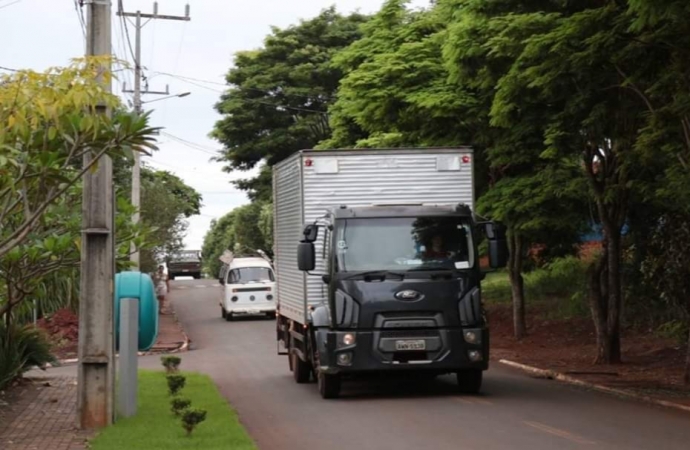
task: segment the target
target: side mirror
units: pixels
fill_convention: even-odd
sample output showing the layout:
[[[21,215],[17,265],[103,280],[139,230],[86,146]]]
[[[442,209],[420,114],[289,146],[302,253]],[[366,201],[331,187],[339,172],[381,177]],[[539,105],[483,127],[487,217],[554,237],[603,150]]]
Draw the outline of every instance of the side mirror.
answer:
[[[506,266],[508,261],[508,250],[507,241],[504,239],[490,239],[488,242],[489,257],[489,261],[491,268],[496,269],[502,268]]]
[[[306,272],[313,271],[315,267],[315,248],[313,242],[301,242],[298,246],[298,270]]]
[[[223,277],[220,277],[218,280],[221,285],[224,285],[225,283],[225,281]]]
[[[506,231],[504,226],[500,224],[493,222],[487,222],[485,225],[485,229],[486,235],[489,240],[493,240],[506,241]]]
[[[322,280],[324,284],[330,284],[330,283],[332,279],[331,275],[327,274],[326,274],[322,276]]]
[[[305,227],[305,228],[303,232],[305,242],[311,243],[315,242],[318,236],[318,226],[314,224],[310,224]]]

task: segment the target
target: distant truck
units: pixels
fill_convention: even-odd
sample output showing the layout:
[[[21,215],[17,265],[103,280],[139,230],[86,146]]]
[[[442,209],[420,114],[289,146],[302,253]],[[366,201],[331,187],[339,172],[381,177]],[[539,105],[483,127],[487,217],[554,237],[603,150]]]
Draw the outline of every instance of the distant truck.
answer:
[[[484,276],[479,267],[477,246],[483,234],[487,236],[491,267],[497,268],[506,265],[507,249],[503,228],[492,222],[477,222],[473,213],[474,199],[473,155],[470,148],[424,149],[301,151],[273,168],[275,259],[277,302],[277,336],[279,353],[289,355],[289,367],[297,383],[308,383],[313,376],[324,399],[338,397],[343,380],[350,376],[383,372],[416,372],[430,376],[455,373],[462,393],[478,393],[489,359],[489,332],[479,286]]]
[[[199,280],[202,276],[202,263],[201,252],[197,250],[183,250],[169,258],[167,262],[168,274],[169,278],[173,280],[177,277],[192,277]]]

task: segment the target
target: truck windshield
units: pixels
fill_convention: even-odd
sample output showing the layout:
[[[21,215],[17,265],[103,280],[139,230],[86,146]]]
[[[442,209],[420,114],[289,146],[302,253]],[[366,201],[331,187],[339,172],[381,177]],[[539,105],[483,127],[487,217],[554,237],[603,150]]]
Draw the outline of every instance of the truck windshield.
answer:
[[[468,219],[461,217],[378,218],[346,219],[338,223],[336,237],[337,270],[346,272],[380,270],[404,271],[425,270],[440,270],[444,269],[461,270],[473,267],[475,258],[472,238],[471,225]]]
[[[266,282],[270,282],[274,281],[274,276],[271,269],[260,267],[248,267],[244,268],[232,269],[227,279],[229,284],[242,284],[256,282],[254,283]]]

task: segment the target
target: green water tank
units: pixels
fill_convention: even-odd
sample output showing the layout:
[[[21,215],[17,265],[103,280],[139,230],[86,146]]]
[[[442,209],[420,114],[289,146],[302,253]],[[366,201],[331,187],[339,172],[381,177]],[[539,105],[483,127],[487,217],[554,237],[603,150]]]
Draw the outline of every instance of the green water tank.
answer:
[[[146,351],[153,347],[156,341],[158,333],[158,303],[155,293],[153,281],[149,275],[133,271],[116,273],[115,282],[114,311],[115,317],[115,344],[117,349],[119,345],[120,311],[120,300],[126,298],[135,298],[139,299],[139,322],[138,345],[139,351]]]

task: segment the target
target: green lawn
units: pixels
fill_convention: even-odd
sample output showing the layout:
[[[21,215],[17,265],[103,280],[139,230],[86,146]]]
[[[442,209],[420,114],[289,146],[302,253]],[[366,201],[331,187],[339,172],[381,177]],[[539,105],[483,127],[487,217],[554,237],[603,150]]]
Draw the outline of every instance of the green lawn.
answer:
[[[191,399],[192,407],[204,409],[208,412],[206,421],[200,424],[190,437],[187,437],[179,418],[173,415],[170,409],[170,398],[164,372],[139,371],[139,404],[138,413],[135,417],[118,420],[116,424],[106,429],[90,442],[90,448],[97,450],[111,450],[136,449],[157,450],[191,449],[256,450],[255,445],[240,423],[236,414],[221,395],[213,382],[208,376],[196,373],[182,372],[188,381],[180,396]]]

